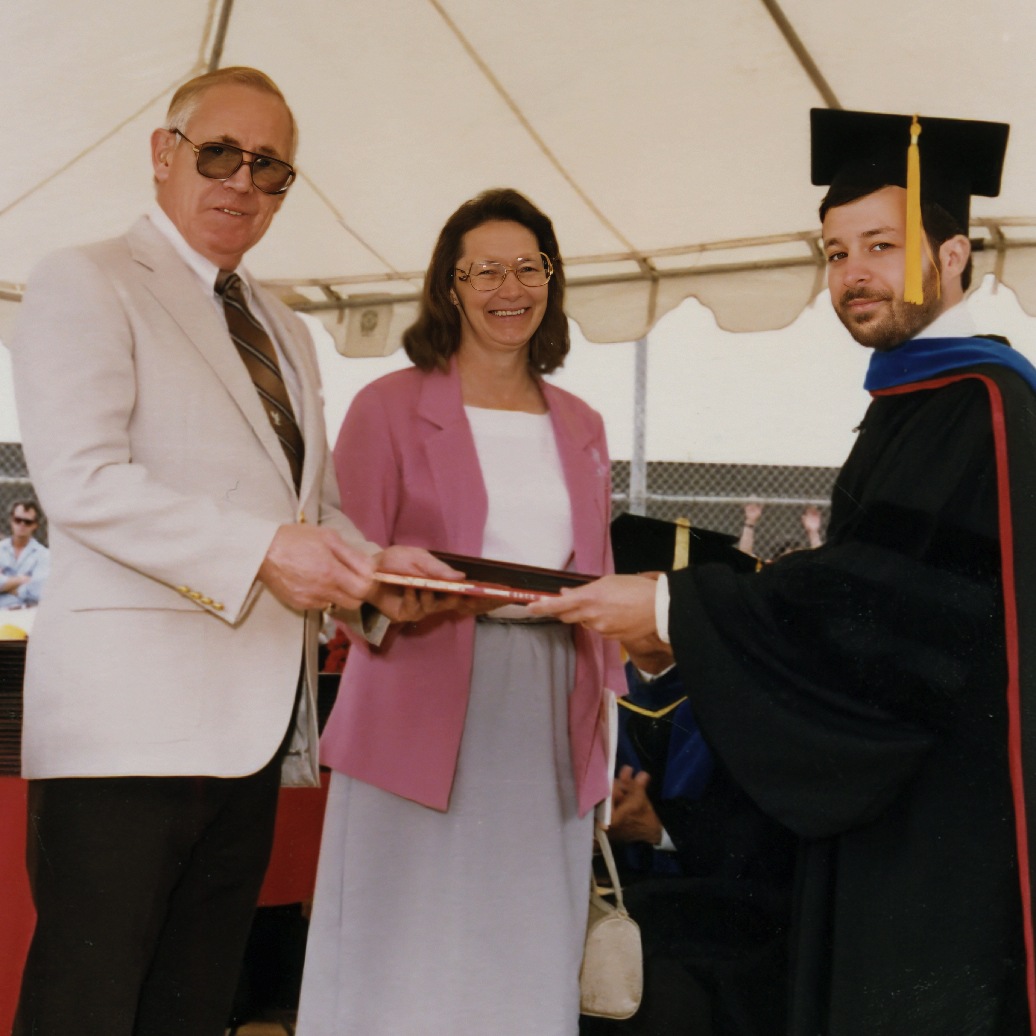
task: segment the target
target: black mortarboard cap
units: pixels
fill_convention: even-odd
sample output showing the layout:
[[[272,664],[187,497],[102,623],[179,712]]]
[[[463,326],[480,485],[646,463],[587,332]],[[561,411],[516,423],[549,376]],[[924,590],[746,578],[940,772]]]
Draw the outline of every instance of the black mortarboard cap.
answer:
[[[652,571],[670,571],[691,565],[715,562],[723,563],[739,571],[754,571],[758,565],[755,558],[737,549],[737,537],[724,533],[692,527],[686,521],[674,522],[626,513],[615,518],[611,524],[612,549],[616,573],[631,574]]]
[[[907,155],[911,140],[912,116],[826,109],[811,109],[812,184],[839,188],[878,188],[888,185],[907,187]],[[998,196],[1010,125],[1002,123],[916,116],[921,127],[919,142],[921,200],[937,202],[957,220],[963,233],[968,234],[971,195]]]

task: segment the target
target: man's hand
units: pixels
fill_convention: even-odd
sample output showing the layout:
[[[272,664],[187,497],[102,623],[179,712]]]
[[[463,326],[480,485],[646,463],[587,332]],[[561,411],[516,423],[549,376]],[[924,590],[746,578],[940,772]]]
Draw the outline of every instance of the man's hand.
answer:
[[[663,642],[655,632],[646,637],[633,641],[624,642],[623,646],[634,666],[642,672],[652,675],[657,675],[662,673],[673,665],[675,661],[671,646]]]
[[[0,585],[0,593],[9,593],[13,594],[18,588],[30,582],[32,578],[28,575],[16,575],[9,578]]]
[[[634,776],[631,766],[623,766],[613,784],[613,809],[611,823],[607,831],[610,840],[622,842],[645,842],[657,846],[662,840],[663,827],[646,793],[650,778],[647,772],[641,771]]]
[[[304,524],[279,526],[258,573],[258,578],[283,603],[297,610],[322,609],[331,604],[347,609],[356,609],[372,591],[374,566],[371,557],[348,545],[334,530]]]
[[[560,598],[545,598],[531,604],[528,611],[535,615],[552,615],[568,623],[579,623],[609,638],[632,643],[657,632],[654,609],[656,583],[654,579],[636,575],[610,575],[573,590],[563,590]]]
[[[375,581],[366,599],[391,620],[398,623],[418,622],[434,613],[458,608],[461,600],[458,595],[437,593]],[[373,557],[376,570],[400,574],[450,580],[463,579],[463,573],[453,569],[422,548],[394,544]]]

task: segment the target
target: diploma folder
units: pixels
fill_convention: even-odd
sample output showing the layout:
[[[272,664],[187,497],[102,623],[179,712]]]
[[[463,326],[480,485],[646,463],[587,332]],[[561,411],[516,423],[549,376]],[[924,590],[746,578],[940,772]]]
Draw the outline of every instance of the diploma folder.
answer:
[[[562,589],[582,586],[600,577],[594,576],[438,551],[430,551],[433,555],[455,569],[464,573],[464,580],[446,580],[428,577],[403,575],[385,572],[375,572],[375,579],[382,582],[445,593],[497,598],[503,601],[531,602],[541,598],[559,596]]]

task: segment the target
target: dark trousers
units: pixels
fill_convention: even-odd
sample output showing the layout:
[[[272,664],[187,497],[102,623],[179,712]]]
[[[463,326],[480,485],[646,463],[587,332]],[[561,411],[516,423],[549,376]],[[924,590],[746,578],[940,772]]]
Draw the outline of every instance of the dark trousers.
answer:
[[[114,777],[49,779],[30,781],[27,865],[38,919],[25,970],[13,1036],[223,1036],[252,919],[272,846],[282,751],[260,771],[247,777]]]

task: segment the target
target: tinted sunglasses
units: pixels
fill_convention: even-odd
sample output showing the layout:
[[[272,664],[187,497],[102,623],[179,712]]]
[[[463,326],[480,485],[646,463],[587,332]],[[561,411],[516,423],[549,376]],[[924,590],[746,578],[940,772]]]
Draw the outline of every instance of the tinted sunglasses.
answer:
[[[269,156],[247,151],[232,145],[220,142],[208,142],[197,146],[179,130],[172,130],[190,144],[197,156],[197,169],[200,174],[211,179],[226,180],[235,174],[242,164],[248,164],[252,182],[256,188],[265,193],[275,195],[286,191],[296,176],[293,166]],[[251,159],[246,163],[244,155],[250,155]]]

